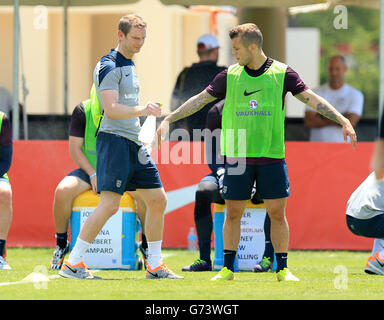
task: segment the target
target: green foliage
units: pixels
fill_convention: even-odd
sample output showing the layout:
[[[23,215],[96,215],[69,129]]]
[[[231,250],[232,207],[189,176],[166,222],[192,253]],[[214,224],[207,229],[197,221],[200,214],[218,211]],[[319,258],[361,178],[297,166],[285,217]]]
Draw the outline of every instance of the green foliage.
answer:
[[[363,92],[365,100],[364,109],[364,117],[372,118],[376,118],[378,114],[379,88],[379,58],[378,56],[380,23],[379,10],[349,6],[347,9],[347,18],[348,20],[347,29],[337,29],[334,25],[334,20],[339,15],[331,10],[302,14],[291,17],[290,22],[290,27],[314,27],[320,29],[321,39],[321,60],[320,64],[321,68],[320,80],[322,84],[327,81],[327,62],[329,57],[335,54],[341,54],[338,50],[338,45],[349,45],[350,52],[346,57],[349,66],[349,70],[346,75],[346,82]]]

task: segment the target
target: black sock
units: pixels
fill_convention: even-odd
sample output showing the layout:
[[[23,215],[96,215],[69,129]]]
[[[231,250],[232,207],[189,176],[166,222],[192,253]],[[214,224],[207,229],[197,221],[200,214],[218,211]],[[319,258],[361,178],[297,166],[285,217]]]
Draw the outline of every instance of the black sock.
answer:
[[[141,237],[142,239],[142,247],[143,249],[147,249],[148,247],[147,239],[146,238],[145,234],[142,233]]]
[[[233,272],[234,272],[234,264],[236,256],[237,251],[232,250],[228,250],[224,249],[224,267],[226,267]]]
[[[198,245],[199,243],[200,259],[201,259],[211,264],[212,264],[211,261],[210,254],[211,256],[211,240],[199,240]]]
[[[57,246],[58,246],[62,249],[66,248],[67,244],[67,232],[63,233],[56,233],[56,240]]]
[[[3,256],[5,252],[6,242],[6,240],[0,240],[0,256]]]
[[[280,272],[278,271],[285,269],[283,268],[287,268],[287,257],[288,253],[276,253],[277,267],[276,272]]]
[[[274,250],[273,245],[271,240],[270,231],[270,223],[271,225],[270,219],[268,213],[266,213],[266,215],[264,223],[265,243],[265,248],[263,257],[267,257],[272,263],[274,260]]]

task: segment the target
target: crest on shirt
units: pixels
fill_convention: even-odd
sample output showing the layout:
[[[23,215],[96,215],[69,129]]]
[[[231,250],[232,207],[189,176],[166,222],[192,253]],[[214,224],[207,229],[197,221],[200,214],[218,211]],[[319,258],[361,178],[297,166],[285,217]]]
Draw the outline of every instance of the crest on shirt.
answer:
[[[249,105],[250,109],[254,110],[255,109],[258,107],[258,102],[256,100],[252,99],[251,101],[250,99]]]

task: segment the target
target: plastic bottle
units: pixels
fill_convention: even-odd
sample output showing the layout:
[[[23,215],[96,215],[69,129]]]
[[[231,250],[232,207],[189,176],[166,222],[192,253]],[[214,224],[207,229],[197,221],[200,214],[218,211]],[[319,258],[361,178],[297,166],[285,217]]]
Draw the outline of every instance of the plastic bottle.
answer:
[[[188,240],[188,250],[197,250],[197,236],[194,227],[191,227],[187,238]]]
[[[152,142],[156,134],[156,117],[152,115],[149,116],[148,115],[142,126],[138,137],[140,141],[144,144],[145,144],[149,154],[151,154],[152,150],[151,142]]]

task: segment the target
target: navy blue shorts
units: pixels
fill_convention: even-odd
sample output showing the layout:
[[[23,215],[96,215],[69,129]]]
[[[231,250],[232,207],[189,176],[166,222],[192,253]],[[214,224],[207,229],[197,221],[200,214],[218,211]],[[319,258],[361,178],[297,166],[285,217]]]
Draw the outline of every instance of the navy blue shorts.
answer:
[[[347,225],[350,231],[354,234],[360,236],[371,238],[380,238],[380,239],[384,238],[384,214],[381,214],[369,219],[358,219],[348,215],[346,215],[346,219]]]
[[[290,193],[290,187],[286,163],[286,161],[263,165],[244,165],[245,167],[243,174],[230,174],[237,171],[235,169],[239,164],[231,164],[227,163],[225,167],[225,174],[223,184],[223,198],[227,200],[246,200],[250,199],[253,185],[255,180],[258,193],[261,199],[276,199],[288,197]]]
[[[85,182],[90,185],[92,185],[91,184],[89,176],[83,169],[79,168],[70,172],[67,176],[73,176],[77,177]]]
[[[105,191],[111,191],[122,195],[126,191],[131,191],[137,189],[153,189],[162,187],[160,177],[156,166],[145,147],[141,147],[132,141],[117,135],[103,132],[99,132],[97,139],[96,147],[97,151],[97,172],[98,192]]]

